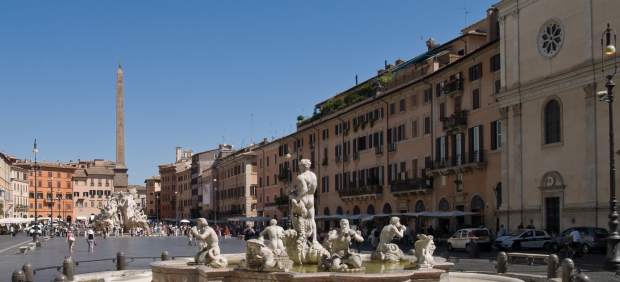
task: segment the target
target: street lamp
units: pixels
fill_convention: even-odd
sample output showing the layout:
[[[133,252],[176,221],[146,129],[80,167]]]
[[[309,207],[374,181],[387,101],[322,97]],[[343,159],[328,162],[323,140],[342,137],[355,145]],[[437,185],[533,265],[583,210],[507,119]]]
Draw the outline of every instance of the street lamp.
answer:
[[[174,192],[175,196],[175,210],[176,226],[180,225],[179,224],[178,211],[179,206],[178,203],[179,202],[178,199],[178,191],[176,191]]]
[[[601,37],[602,61],[602,71],[606,78],[606,91],[598,93],[601,101],[608,103],[609,125],[609,155],[610,181],[609,185],[610,191],[610,201],[609,230],[610,234],[607,240],[607,255],[605,268],[616,271],[620,270],[620,234],[618,230],[619,222],[619,214],[617,209],[617,205],[615,183],[614,129],[613,101],[614,101],[613,89],[615,85],[612,79],[615,75],[617,71],[616,52],[616,32],[612,29],[608,23],[606,28]],[[611,70],[605,68],[605,65],[611,60],[614,66]]]
[[[216,195],[215,190],[217,182],[217,178],[213,178],[212,183],[213,181],[213,184],[211,188],[211,200],[213,203],[212,207],[214,216],[214,223],[218,222],[217,221],[217,208],[215,204],[216,201],[215,196]]]
[[[160,219],[159,218],[159,204],[160,206],[159,199],[159,194],[156,194],[156,212],[157,216],[156,214],[157,223],[159,223]]]
[[[34,196],[35,202],[34,200],[35,210],[35,223],[38,222],[38,204],[37,197],[38,199],[37,185],[38,185],[37,181],[37,177],[38,171],[37,173],[38,168],[37,161],[37,156],[38,150],[37,145],[37,141],[35,138],[34,143],[33,149],[34,159],[34,191],[35,195]]]

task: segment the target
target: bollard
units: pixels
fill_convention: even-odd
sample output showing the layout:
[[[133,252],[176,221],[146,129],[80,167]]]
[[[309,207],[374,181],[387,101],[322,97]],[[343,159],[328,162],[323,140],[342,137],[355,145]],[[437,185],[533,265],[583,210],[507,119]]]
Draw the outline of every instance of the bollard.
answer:
[[[34,273],[32,265],[29,263],[27,263],[23,265],[22,269],[24,273],[25,277],[25,282],[34,282]]]
[[[571,278],[573,282],[589,282],[591,281],[589,277],[584,273],[578,273],[580,274],[573,275]]]
[[[124,270],[125,270],[126,266],[126,262],[124,253],[122,252],[118,252],[117,255],[116,262],[117,266],[116,269],[117,271]]]
[[[170,257],[168,252],[167,251],[163,251],[161,254],[161,261],[165,261],[170,260]]]
[[[67,280],[65,276],[61,273],[57,273],[57,274],[54,280],[52,281],[55,282],[67,282]]]
[[[559,266],[559,259],[557,255],[553,254],[547,257],[547,278],[550,279],[554,278],[558,278],[558,275],[557,270]]]
[[[571,277],[573,274],[575,267],[573,260],[569,258],[567,258],[563,260],[562,265],[562,281],[570,281]]]
[[[26,282],[24,272],[21,270],[15,270],[12,274],[12,282]]]
[[[497,273],[498,273],[502,274],[507,272],[507,268],[508,258],[507,254],[504,252],[499,252],[497,258],[497,266],[496,264]]]
[[[63,262],[63,273],[68,281],[73,281],[75,272],[75,264],[71,256],[68,256]]]

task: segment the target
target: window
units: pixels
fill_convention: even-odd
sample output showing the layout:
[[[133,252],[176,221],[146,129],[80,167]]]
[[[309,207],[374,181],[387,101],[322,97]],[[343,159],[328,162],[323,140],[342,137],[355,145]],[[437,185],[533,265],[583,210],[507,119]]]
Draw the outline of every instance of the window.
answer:
[[[500,54],[495,54],[497,55],[492,56],[490,60],[490,71],[493,72],[497,71],[501,69]]]
[[[499,121],[495,121],[491,122],[491,149],[494,150],[501,148],[501,121],[497,120]]]
[[[418,137],[418,120],[414,120],[413,122],[412,120],[412,136],[413,138]]]
[[[494,81],[494,94],[496,94],[496,95],[500,93],[501,89],[501,79],[500,81],[499,79]]]
[[[399,102],[399,110],[402,112],[406,110],[406,103],[405,99],[401,99]]]
[[[391,103],[389,106],[389,111],[390,115],[391,115],[395,114],[396,110],[396,106],[395,103]]]
[[[412,171],[412,176],[414,179],[418,177],[418,159],[413,159],[412,162],[412,168],[411,173]]]
[[[427,88],[429,89],[424,90],[424,102],[425,104],[430,102],[432,98],[432,88]]]
[[[445,102],[444,104],[443,102],[439,104],[439,115],[440,119],[444,119],[446,116],[446,109]]]
[[[561,114],[560,105],[557,100],[551,100],[545,105],[544,110],[544,143],[547,144],[557,143],[561,141]]]
[[[329,129],[327,128],[325,129],[323,129],[322,134],[322,140],[325,140],[329,138]]]
[[[474,89],[472,95],[472,107],[473,109],[477,109],[480,108],[480,90],[478,89]]]
[[[413,94],[411,97],[411,103],[412,107],[417,107],[418,103],[418,96],[417,94]]]
[[[469,79],[470,81],[474,81],[480,79],[482,76],[482,63],[478,63],[478,64],[473,66],[469,68]]]
[[[424,120],[424,134],[430,134],[431,130],[431,124],[430,117],[425,117]]]

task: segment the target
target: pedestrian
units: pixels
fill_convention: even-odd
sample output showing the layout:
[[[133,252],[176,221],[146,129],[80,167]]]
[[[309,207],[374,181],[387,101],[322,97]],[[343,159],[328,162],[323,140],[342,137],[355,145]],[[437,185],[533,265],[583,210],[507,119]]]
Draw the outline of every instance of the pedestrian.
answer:
[[[73,248],[75,240],[75,237],[72,231],[70,229],[67,233],[67,240],[69,248],[69,252],[71,253],[73,252]]]
[[[94,232],[90,227],[86,233],[87,239],[88,244],[89,252],[94,252],[94,247],[96,243],[95,242],[95,236]]]
[[[246,240],[253,239],[256,233],[252,226],[248,224],[243,232],[244,239]]]

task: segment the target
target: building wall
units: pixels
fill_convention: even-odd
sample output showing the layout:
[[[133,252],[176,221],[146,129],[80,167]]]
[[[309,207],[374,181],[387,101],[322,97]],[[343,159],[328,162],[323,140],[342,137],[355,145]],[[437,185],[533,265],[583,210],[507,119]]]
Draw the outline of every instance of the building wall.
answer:
[[[500,24],[502,61],[509,67],[502,70],[503,91],[499,98],[506,121],[504,125],[506,148],[502,157],[502,182],[507,184],[508,201],[501,206],[502,221],[513,227],[521,223],[557,232],[571,226],[580,225],[606,227],[609,194],[608,131],[607,104],[598,102],[596,92],[604,89],[601,59],[600,38],[608,22],[616,29],[620,27],[615,19],[620,3],[616,1],[527,1],[505,0],[498,4]],[[557,53],[550,57],[541,53],[536,40],[547,22],[555,20],[563,30],[563,42]],[[552,99],[560,103],[560,141],[548,144],[544,141],[544,108]],[[616,111],[620,108],[615,102],[614,107]]]
[[[228,156],[221,159],[217,164],[216,204],[218,211],[218,218],[227,218],[240,216],[251,217],[257,215],[257,202],[256,195],[257,179],[256,156],[251,147],[240,150]]]
[[[28,171],[22,168],[15,166],[11,166],[11,174],[12,198],[13,206],[11,217],[26,218],[28,209]]]
[[[1,153],[0,154],[0,218],[7,217],[13,213],[13,202],[12,195],[13,195],[11,183],[11,163],[7,156]]]
[[[38,163],[39,168],[36,170],[37,174],[35,184],[35,172],[33,168],[34,163],[26,162],[16,164],[16,165],[29,170],[28,180],[29,184],[28,209],[28,217],[35,217],[35,188],[37,193],[37,213],[39,217],[47,217],[56,218],[60,217],[64,220],[73,221],[73,198],[72,175],[76,168],[70,165],[54,163]],[[60,202],[58,199],[60,195]]]
[[[161,184],[161,180],[159,176],[155,176],[145,180],[146,190],[147,190],[146,199],[146,213],[148,217],[153,218],[158,218],[160,213],[160,200]]]
[[[178,198],[176,202],[178,205],[178,214],[179,220],[189,218],[191,217],[192,200],[191,177],[191,171],[189,167],[183,170],[176,173],[177,180],[177,184]]]

